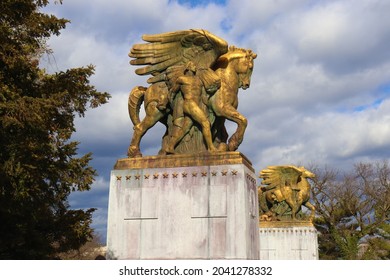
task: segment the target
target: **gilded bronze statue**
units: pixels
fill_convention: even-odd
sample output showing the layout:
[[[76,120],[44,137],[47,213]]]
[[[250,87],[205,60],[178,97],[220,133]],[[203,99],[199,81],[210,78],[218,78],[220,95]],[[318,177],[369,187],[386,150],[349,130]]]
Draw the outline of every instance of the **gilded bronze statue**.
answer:
[[[235,151],[242,142],[247,124],[246,118],[237,111],[238,103],[238,88],[246,89],[249,87],[255,59],[257,55],[250,50],[229,46],[227,42],[205,30],[193,29],[152,35],[145,35],[141,38],[147,43],[134,44],[129,54],[132,65],[141,65],[135,72],[139,75],[152,75],[147,81],[150,87],[137,86],[130,92],[128,104],[129,115],[134,127],[133,136],[128,151],[128,157],[141,157],[140,142],[144,134],[159,121],[166,126],[166,132],[162,140],[162,146],[159,154],[188,154],[202,152]],[[224,125],[226,119],[237,123],[237,131],[229,138]],[[146,114],[144,119],[140,120],[139,113],[143,102]]]
[[[266,221],[285,220],[297,221],[297,215],[303,205],[311,211],[308,218],[310,222],[314,218],[315,212],[315,207],[309,202],[311,186],[307,179],[312,179],[316,175],[302,167],[298,167],[289,165],[287,166],[270,166],[260,172],[260,178],[262,178],[261,186],[258,187],[258,191],[260,216],[260,220]]]
[[[174,130],[171,137],[168,142],[169,144],[166,150],[167,153],[174,153],[174,149],[177,144],[190,130],[193,124],[193,119],[202,126],[202,132],[209,151],[215,151],[216,149],[212,143],[211,126],[206,114],[200,107],[202,94],[203,84],[200,78],[196,74],[197,69],[194,63],[191,60],[187,65],[184,75],[179,77],[176,81],[176,83],[171,90],[172,93],[182,92],[183,100],[182,106],[183,112],[183,123],[179,126],[174,126]]]

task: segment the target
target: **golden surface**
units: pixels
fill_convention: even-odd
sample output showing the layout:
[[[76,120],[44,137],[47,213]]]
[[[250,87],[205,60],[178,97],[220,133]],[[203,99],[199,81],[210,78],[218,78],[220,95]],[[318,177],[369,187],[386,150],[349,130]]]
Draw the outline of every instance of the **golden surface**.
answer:
[[[167,129],[162,141],[161,149],[158,155],[175,154],[193,154],[205,151],[215,152],[222,151],[236,151],[243,139],[247,124],[247,120],[238,110],[238,92],[240,88],[245,90],[249,87],[255,59],[257,55],[250,50],[231,46],[224,40],[205,30],[191,29],[180,31],[141,36],[145,43],[135,44],[131,49],[129,55],[132,59],[129,64],[139,67],[134,71],[139,75],[150,75],[148,87],[136,86],[130,93],[128,101],[128,109],[130,118],[134,126],[133,134],[128,151],[128,157],[133,158],[142,156],[140,149],[140,142],[144,134],[158,122],[164,123]],[[224,124],[226,119],[237,123],[237,130],[229,137]],[[139,112],[143,103],[146,115],[141,121]]]
[[[239,152],[219,152],[213,153],[203,152],[205,153],[193,154],[186,154],[158,156],[149,156],[133,158],[128,158],[120,159],[115,163],[114,169],[118,170],[133,169],[156,168],[188,167],[189,166],[205,166],[220,165],[243,164],[252,171],[254,171],[252,164],[244,155]]]
[[[296,227],[309,226],[313,226],[313,224],[311,221],[295,220],[296,221],[289,220],[285,220],[283,221],[259,221],[259,227],[262,228],[277,228]]]
[[[285,166],[270,166],[260,172],[260,178],[262,179],[261,186],[258,187],[258,192],[260,216],[260,220],[269,222],[273,221],[277,222],[286,218],[291,219],[294,223],[297,219],[297,215],[301,208],[302,205],[308,208],[311,212],[309,218],[310,222],[314,218],[315,212],[315,207],[309,202],[311,191],[311,186],[307,179],[312,179],[316,175],[302,167],[298,167],[290,165]]]

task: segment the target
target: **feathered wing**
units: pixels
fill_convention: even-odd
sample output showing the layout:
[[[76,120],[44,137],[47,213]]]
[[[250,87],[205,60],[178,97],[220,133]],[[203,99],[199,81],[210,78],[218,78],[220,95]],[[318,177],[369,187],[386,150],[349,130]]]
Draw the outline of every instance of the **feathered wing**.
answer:
[[[130,51],[129,56],[134,59],[129,62],[133,65],[143,65],[135,70],[136,74],[141,75],[152,75],[153,77],[149,78],[147,82],[152,83],[166,80],[173,84],[178,75],[182,75],[186,64],[190,61],[194,62],[198,69],[208,69],[216,62],[217,58],[228,51],[228,46],[227,42],[205,30],[190,29],[190,30],[178,31],[152,35],[143,35],[142,39],[148,43],[135,44]]]
[[[276,188],[282,186],[290,186],[293,188],[297,184],[299,176],[303,173],[297,167],[293,166],[270,166],[260,172],[260,178],[262,178],[262,184],[267,185],[269,189]]]

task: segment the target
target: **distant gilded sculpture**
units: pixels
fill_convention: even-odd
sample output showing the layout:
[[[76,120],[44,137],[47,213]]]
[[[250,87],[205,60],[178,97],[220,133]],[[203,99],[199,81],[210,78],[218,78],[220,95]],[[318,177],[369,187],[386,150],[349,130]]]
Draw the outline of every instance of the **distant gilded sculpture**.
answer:
[[[308,218],[310,222],[314,218],[315,212],[315,207],[309,202],[310,196],[311,186],[307,179],[312,179],[316,175],[302,167],[290,166],[270,166],[260,172],[261,184],[258,188],[259,205],[260,215],[260,220],[266,221],[289,220],[295,221],[300,219],[296,216],[300,210],[302,205],[306,206],[311,211]]]
[[[162,139],[162,145],[159,155],[174,154],[190,154],[205,151],[211,152],[222,151],[235,151],[242,142],[247,124],[246,118],[237,111],[238,103],[238,88],[246,89],[249,87],[255,59],[257,55],[250,50],[229,46],[227,42],[205,30],[187,30],[151,35],[143,35],[142,39],[148,43],[135,44],[129,54],[132,59],[129,64],[142,66],[134,71],[139,75],[152,75],[147,81],[150,85],[149,87],[136,86],[130,93],[128,103],[129,116],[134,126],[134,131],[128,151],[128,157],[141,157],[140,144],[141,139],[146,132],[158,122],[163,123],[166,127],[166,131]],[[237,124],[237,131],[229,138],[224,123],[227,118]],[[141,121],[139,114],[143,102],[146,115]]]

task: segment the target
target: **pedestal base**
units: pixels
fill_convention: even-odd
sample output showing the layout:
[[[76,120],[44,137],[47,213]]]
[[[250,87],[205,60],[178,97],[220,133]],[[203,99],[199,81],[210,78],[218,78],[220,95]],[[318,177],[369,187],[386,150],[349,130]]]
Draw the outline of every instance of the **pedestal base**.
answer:
[[[108,251],[106,256],[110,259],[258,259],[259,255],[257,190],[255,176],[249,161],[239,152],[184,156],[149,157],[119,160],[111,174],[107,242]]]
[[[311,223],[305,222],[298,223],[286,222],[260,222],[259,234],[260,250],[260,260],[318,260],[318,244],[317,231]]]

